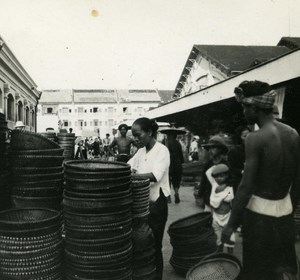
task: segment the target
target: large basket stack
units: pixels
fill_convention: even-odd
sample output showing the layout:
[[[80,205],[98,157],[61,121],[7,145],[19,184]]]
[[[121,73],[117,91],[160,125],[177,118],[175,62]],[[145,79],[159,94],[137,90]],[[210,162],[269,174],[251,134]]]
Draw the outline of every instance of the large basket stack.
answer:
[[[212,217],[210,213],[203,212],[205,213],[198,213],[176,221],[169,226],[168,232],[170,236],[170,241],[173,248],[172,257],[171,255],[170,263],[177,273],[181,275],[185,275],[189,269],[199,262],[206,256],[211,254],[217,251],[216,238],[213,229],[211,225],[212,221]]]
[[[64,151],[63,155],[65,159],[65,161],[74,159],[75,135],[74,133],[73,133],[62,132],[57,134],[58,143],[63,150],[64,148]]]
[[[65,163],[65,173],[66,185],[63,202],[64,208],[64,218],[66,235],[65,242],[66,279],[71,280],[75,279],[80,280],[105,279],[108,280],[129,280],[132,276],[132,219],[131,212],[132,196],[130,188],[131,173],[129,165],[120,163],[84,160],[82,161],[69,161]]]
[[[7,123],[5,120],[5,116],[2,114],[0,114],[0,210],[4,210],[9,208],[10,204],[9,203],[9,180],[8,163],[7,146],[8,130]]]
[[[150,180],[134,179],[131,183],[131,187],[133,195],[133,205],[132,205],[133,223],[133,280],[154,280],[156,276],[156,272],[155,251],[154,247],[155,243],[154,237],[151,229],[148,224],[149,206],[149,202]]]
[[[11,137],[10,164],[11,172],[11,200],[14,208],[31,207],[42,207],[59,210],[61,208],[63,181],[63,169],[62,164],[64,159],[62,155],[63,151],[56,143],[38,134],[30,132],[26,132],[18,130],[13,130]]]
[[[0,279],[7,280],[21,279],[24,280],[62,280],[62,258],[63,256],[61,230],[61,215],[56,211],[48,209],[36,208],[28,208],[24,209],[13,209],[4,211],[0,213]]]

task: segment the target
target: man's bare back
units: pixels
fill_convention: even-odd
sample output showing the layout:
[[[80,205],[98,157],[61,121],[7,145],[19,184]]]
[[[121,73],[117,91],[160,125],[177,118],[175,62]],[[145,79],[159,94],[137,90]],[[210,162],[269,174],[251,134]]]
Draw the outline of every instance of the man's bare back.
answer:
[[[264,126],[259,130],[252,133],[251,137],[248,142],[250,141],[248,153],[254,153],[259,159],[259,169],[257,166],[257,175],[254,174],[254,182],[255,186],[254,194],[263,198],[275,200],[284,198],[287,194],[294,179],[296,173],[300,155],[298,135],[295,130],[288,126],[276,121],[275,121]]]
[[[112,147],[117,146],[118,148],[118,153],[121,154],[125,154],[129,155],[130,153],[131,144],[133,144],[134,140],[129,137],[126,136],[124,137],[121,136],[114,139],[111,145]]]

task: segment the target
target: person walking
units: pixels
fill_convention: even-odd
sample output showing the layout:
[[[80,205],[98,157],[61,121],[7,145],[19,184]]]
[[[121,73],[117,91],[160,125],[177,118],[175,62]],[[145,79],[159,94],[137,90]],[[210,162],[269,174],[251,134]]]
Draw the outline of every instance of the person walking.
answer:
[[[181,145],[177,139],[177,135],[179,134],[183,134],[187,133],[183,130],[178,129],[174,128],[167,128],[159,131],[167,135],[165,142],[166,147],[169,149],[170,155],[170,161],[169,176],[170,186],[173,186],[174,192],[175,203],[177,204],[180,203],[179,190],[181,182],[182,174],[183,170],[182,165],[184,162],[183,154]],[[172,203],[171,197],[170,195],[168,198],[168,203]]]
[[[106,159],[107,161],[108,159],[110,154],[109,150],[109,146],[111,142],[111,139],[109,138],[110,136],[111,135],[107,133],[105,138],[104,138],[102,142],[103,142],[104,155]]]
[[[192,141],[190,146],[190,150],[189,155],[192,161],[198,161],[199,157],[198,152],[198,142],[200,138],[198,137],[200,136],[195,135],[194,137],[193,135]]]
[[[293,210],[298,202],[300,195],[300,158],[299,135],[294,129],[275,120],[272,113],[275,96],[274,92],[268,84],[260,81],[244,81],[234,90],[237,101],[242,105],[246,120],[250,125],[257,124],[260,129],[250,133],[245,140],[246,161],[242,179],[237,191],[229,221],[222,234],[223,243],[228,241],[234,230],[241,225],[243,230],[243,274],[242,279],[268,280],[273,279],[299,279],[299,274],[295,249],[295,239],[293,215]]]
[[[131,166],[133,174],[133,178],[150,179],[150,212],[148,220],[149,225],[153,232],[155,240],[156,260],[156,279],[161,280],[163,273],[163,267],[162,244],[163,236],[168,215],[168,207],[167,198],[170,194],[169,177],[170,155],[169,151],[166,146],[156,141],[156,137],[158,126],[156,122],[147,118],[139,118],[132,124],[132,133],[137,144],[141,147],[133,157],[128,162]]]

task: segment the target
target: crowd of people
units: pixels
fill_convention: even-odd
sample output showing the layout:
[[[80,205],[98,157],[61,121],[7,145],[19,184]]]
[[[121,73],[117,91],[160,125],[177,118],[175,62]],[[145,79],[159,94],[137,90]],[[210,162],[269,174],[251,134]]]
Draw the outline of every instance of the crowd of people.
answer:
[[[273,279],[299,279],[298,263],[294,244],[295,240],[293,218],[293,212],[300,198],[300,157],[299,136],[296,130],[276,120],[273,115],[275,97],[274,92],[267,83],[256,81],[245,81],[234,89],[237,101],[241,104],[248,126],[238,127],[235,132],[234,143],[230,149],[222,135],[212,135],[207,143],[199,145],[199,136],[194,135],[188,151],[190,161],[199,161],[199,149],[206,150],[208,156],[202,172],[199,194],[203,201],[203,211],[211,212],[213,219],[212,226],[217,237],[217,245],[220,252],[227,248],[227,252],[232,254],[235,246],[235,232],[240,231],[243,239],[243,270],[242,279],[268,280]],[[128,127],[124,124],[119,126],[119,136],[112,139],[108,133],[105,138],[79,140],[75,158],[104,158],[108,160],[111,156],[118,161],[126,162],[131,165],[133,178],[149,179],[151,183],[150,192],[150,208],[149,223],[155,236],[157,279],[162,279],[163,266],[162,251],[162,241],[168,214],[168,204],[171,200],[171,185],[174,189],[175,203],[180,203],[179,190],[182,175],[183,153],[183,145],[177,138],[176,129],[170,129],[165,140],[161,144],[157,139],[158,126],[155,121],[145,118],[139,118],[132,125],[132,138],[127,136]]]

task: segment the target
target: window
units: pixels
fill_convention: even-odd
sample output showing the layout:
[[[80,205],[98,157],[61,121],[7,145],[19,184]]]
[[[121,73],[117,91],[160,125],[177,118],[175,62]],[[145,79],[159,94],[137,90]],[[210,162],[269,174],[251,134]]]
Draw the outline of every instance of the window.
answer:
[[[61,111],[61,112],[65,114],[69,112],[68,108],[67,107],[63,107]]]
[[[48,107],[46,112],[49,114],[52,114],[53,112],[53,108],[52,107]]]
[[[114,120],[113,119],[109,119],[108,122],[108,126],[113,126],[114,124]]]
[[[123,113],[128,113],[128,107],[123,107]]]
[[[69,109],[69,113],[72,113],[72,109]]]
[[[86,110],[85,108],[84,113],[87,113],[87,109]]]
[[[94,120],[94,126],[97,127],[98,125],[98,120]]]
[[[114,108],[112,107],[108,107],[108,113],[113,113],[114,112]]]
[[[29,126],[30,124],[29,109],[28,105],[25,109],[25,124]]]
[[[83,113],[83,107],[78,107],[78,113]]]
[[[72,126],[72,122],[70,120],[69,122],[69,126]]]
[[[63,122],[64,127],[68,127],[68,122],[69,121],[65,120]]]
[[[90,109],[91,114],[93,111],[93,109]]]
[[[7,100],[7,119],[13,121],[14,121],[14,112],[15,114],[14,107],[14,97],[10,94],[9,93]]]
[[[19,121],[23,121],[23,112],[24,108],[23,110],[23,105],[21,101],[19,101],[17,105],[18,114],[17,115],[17,120]]]
[[[87,126],[87,122],[85,120],[84,124],[85,128]]]
[[[99,108],[99,112],[102,112],[102,110],[103,109]]]
[[[84,121],[83,120],[79,120],[79,124],[80,128],[82,128],[84,123]]]
[[[96,107],[93,108],[93,113],[97,113],[98,112],[98,108]]]
[[[102,121],[99,121],[99,126],[102,126]]]

